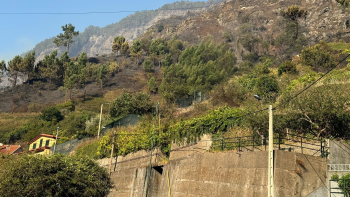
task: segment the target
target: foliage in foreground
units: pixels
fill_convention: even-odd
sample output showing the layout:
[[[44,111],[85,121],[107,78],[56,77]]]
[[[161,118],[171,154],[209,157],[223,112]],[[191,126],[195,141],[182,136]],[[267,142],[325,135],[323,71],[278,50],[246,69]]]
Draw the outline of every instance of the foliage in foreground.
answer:
[[[348,197],[350,194],[350,175],[348,172],[347,174],[343,174],[340,178],[338,174],[334,174],[331,178],[332,180],[336,180],[336,183],[337,181],[339,187],[343,193],[344,194],[345,194],[344,196]]]
[[[112,185],[108,172],[92,160],[85,157],[68,156],[60,155],[54,155],[45,157],[24,155],[20,156],[9,156],[0,158],[1,163],[0,170],[0,196],[6,197],[19,196],[17,197],[26,196],[106,196],[112,186]]]

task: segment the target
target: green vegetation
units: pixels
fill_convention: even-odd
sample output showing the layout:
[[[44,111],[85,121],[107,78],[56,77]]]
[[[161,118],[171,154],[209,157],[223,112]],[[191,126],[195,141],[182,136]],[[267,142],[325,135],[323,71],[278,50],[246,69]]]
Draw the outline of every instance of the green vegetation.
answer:
[[[13,196],[102,196],[106,196],[112,187],[112,183],[108,174],[107,171],[92,160],[85,157],[68,156],[58,155],[60,154],[44,157],[36,157],[24,155],[22,156],[8,156],[0,158],[1,163],[0,170],[1,177],[7,177],[0,180],[0,196],[8,197]]]
[[[152,112],[154,108],[154,104],[152,103],[149,95],[144,93],[139,93],[133,94],[125,92],[120,96],[120,97],[115,99],[115,100],[111,105],[110,113],[111,117],[121,117],[125,116],[129,114],[136,114],[141,115],[146,114]]]
[[[179,62],[164,69],[164,77],[160,87],[161,92],[164,98],[171,100],[175,99],[177,97],[183,97],[193,94],[194,90],[201,91],[209,91],[217,84],[222,82],[233,74],[238,69],[235,67],[236,59],[233,53],[229,50],[227,45],[216,46],[212,41],[202,41],[199,45],[190,47],[184,50],[180,57]]]
[[[342,5],[344,7],[349,7],[350,3],[350,1],[348,0],[335,0]]]
[[[345,196],[349,196],[350,194],[350,174],[348,173],[342,175],[341,178],[337,173],[332,176],[331,175],[331,180],[336,180],[336,181],[338,184],[338,186],[344,195]]]
[[[74,42],[73,39],[75,36],[79,35],[79,31],[73,31],[75,30],[75,26],[74,26],[70,23],[63,26],[61,26],[64,33],[63,34],[61,33],[53,40],[53,44],[54,42],[58,48],[59,47],[62,46],[67,47],[67,54],[69,51],[70,45]]]

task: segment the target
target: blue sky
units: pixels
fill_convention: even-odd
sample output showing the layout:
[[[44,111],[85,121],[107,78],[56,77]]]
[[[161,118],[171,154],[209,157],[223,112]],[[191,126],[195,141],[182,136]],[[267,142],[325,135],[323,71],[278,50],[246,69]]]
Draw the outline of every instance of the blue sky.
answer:
[[[138,11],[156,9],[167,3],[171,3],[175,0],[128,0],[124,1],[118,0],[87,0],[83,1],[71,0],[0,0],[0,20],[1,27],[0,34],[0,60],[10,61],[15,55],[19,55],[33,48],[36,44],[45,39],[53,37],[61,33],[61,26],[65,24],[71,23],[81,32],[90,25],[103,27],[109,24],[117,22],[121,19],[132,13],[104,14],[72,15],[5,15],[1,13],[42,13],[46,13],[88,12],[112,12],[125,10]]]

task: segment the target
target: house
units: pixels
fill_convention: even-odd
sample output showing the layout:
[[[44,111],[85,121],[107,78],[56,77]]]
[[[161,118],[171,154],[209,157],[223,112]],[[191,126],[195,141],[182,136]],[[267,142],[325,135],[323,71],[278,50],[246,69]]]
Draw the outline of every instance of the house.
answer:
[[[47,155],[51,154],[53,150],[51,150],[49,149],[55,145],[56,136],[45,134],[41,134],[37,136],[29,142],[28,141],[29,149],[29,153],[41,154],[42,155]],[[57,139],[60,139],[60,137],[57,137]]]
[[[2,154],[15,155],[22,154],[23,152],[23,150],[21,146],[19,145],[4,145],[0,144],[0,153]]]

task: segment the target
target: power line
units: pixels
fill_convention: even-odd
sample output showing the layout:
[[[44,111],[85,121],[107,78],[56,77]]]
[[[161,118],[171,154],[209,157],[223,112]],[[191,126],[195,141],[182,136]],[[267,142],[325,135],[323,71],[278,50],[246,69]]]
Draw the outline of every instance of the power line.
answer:
[[[0,15],[79,15],[98,14],[111,14],[126,13],[130,13],[148,11],[157,11],[155,12],[162,11],[183,10],[188,10],[199,9],[208,8],[211,6],[205,6],[201,7],[183,8],[166,9],[148,10],[130,10],[112,11],[103,11],[97,12],[99,11],[93,12],[0,12]]]
[[[323,180],[322,180],[320,176],[317,172],[314,167],[305,154],[303,154],[306,159],[313,169],[315,173],[316,173],[318,177],[321,181],[328,191],[329,192],[330,192],[329,188],[327,186]],[[334,194],[333,195],[334,197]]]
[[[294,99],[307,90],[312,86],[316,84],[318,82],[328,74],[332,71],[343,62],[350,56],[350,54],[348,55],[337,64],[334,66],[329,70],[322,76],[313,82],[308,86],[304,89],[283,103],[280,104],[273,108],[273,110],[274,110],[279,107],[283,105],[287,104],[292,100]]]

